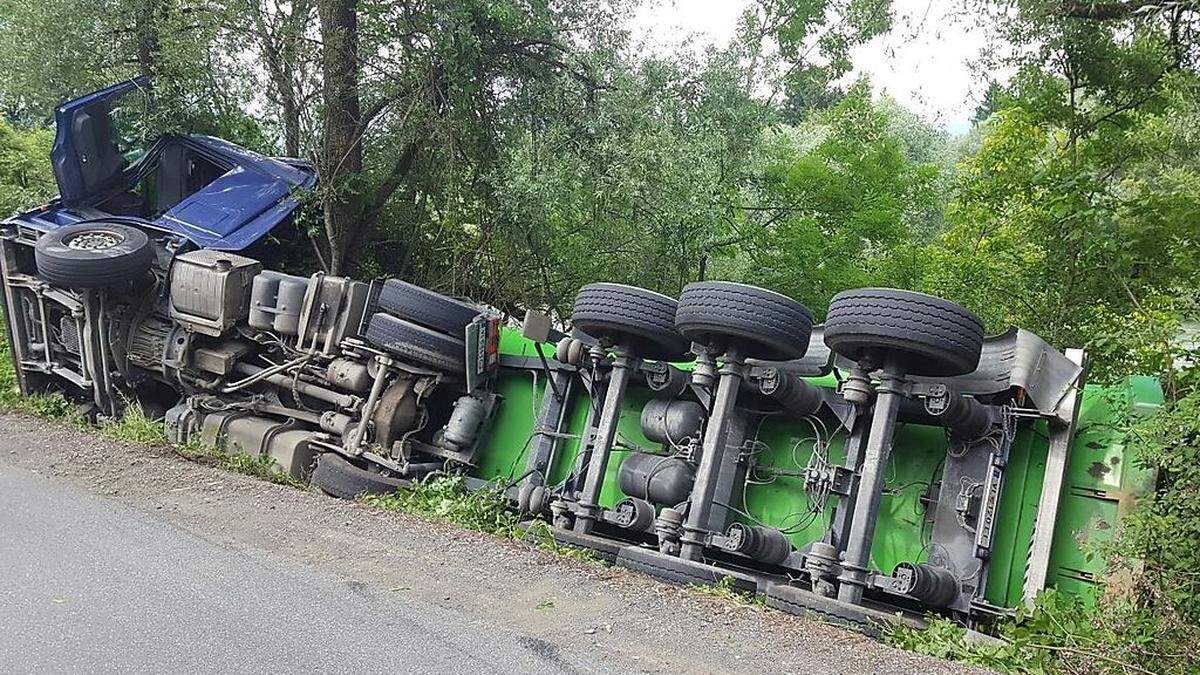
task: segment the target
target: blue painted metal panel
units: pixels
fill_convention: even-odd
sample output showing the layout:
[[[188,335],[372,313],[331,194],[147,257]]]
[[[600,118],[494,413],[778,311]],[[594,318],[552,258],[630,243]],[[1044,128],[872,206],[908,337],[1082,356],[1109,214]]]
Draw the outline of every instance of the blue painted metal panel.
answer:
[[[68,204],[80,203],[87,197],[117,181],[125,166],[114,166],[101,177],[94,177],[90,182],[86,179],[83,163],[90,160],[80,151],[85,145],[78,136],[95,128],[89,125],[85,131],[75,123],[83,116],[90,115],[107,119],[110,108],[117,99],[133,91],[147,87],[149,83],[148,77],[141,77],[115,84],[84,96],[60,104],[55,110],[56,137],[51,150],[51,161],[62,200]]]
[[[176,137],[177,142],[188,143],[217,163],[232,168],[226,173],[180,202],[147,226],[179,234],[199,247],[223,250],[240,250],[252,244],[290,216],[300,204],[294,192],[312,189],[317,181],[316,171],[304,161],[269,158],[222,139],[201,135]],[[115,99],[149,85],[145,77],[116,84],[60,105],[55,111],[56,137],[51,156],[61,196],[47,205],[20,215],[14,218],[38,230],[47,231],[79,221],[82,217],[73,209],[101,204],[107,196],[126,188],[151,169],[159,153],[152,150],[130,167],[122,163],[98,178],[95,166],[85,167],[80,164],[90,160],[79,149],[98,145],[97,139],[79,139],[89,130],[106,128],[112,122],[106,119]],[[86,168],[94,175],[88,181]]]

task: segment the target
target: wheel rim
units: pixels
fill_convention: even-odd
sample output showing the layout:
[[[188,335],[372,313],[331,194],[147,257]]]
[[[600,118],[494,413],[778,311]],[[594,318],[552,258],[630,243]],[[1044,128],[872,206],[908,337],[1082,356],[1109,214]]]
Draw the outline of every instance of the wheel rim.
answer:
[[[63,243],[70,249],[74,250],[98,252],[108,250],[120,245],[126,238],[119,233],[105,230],[91,230],[75,234],[65,239]]]

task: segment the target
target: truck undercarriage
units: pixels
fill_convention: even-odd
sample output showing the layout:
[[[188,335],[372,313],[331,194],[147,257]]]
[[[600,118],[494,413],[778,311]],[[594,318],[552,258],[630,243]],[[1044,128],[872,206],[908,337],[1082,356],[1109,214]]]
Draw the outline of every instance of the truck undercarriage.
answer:
[[[148,232],[117,222],[86,223],[43,234],[9,221],[0,245],[11,352],[23,392],[60,390],[98,417],[115,418],[133,403],[164,419],[171,439],[272,458],[280,470],[340,497],[390,491],[435,472],[464,474],[473,489],[501,489],[529,518],[546,518],[560,542],[587,548],[618,564],[682,583],[717,583],[726,576],[784,610],[815,612],[860,625],[888,619],[894,611],[937,611],[974,626],[1004,615],[1048,584],[1088,588],[1102,572],[1081,554],[1086,539],[1113,519],[1152,479],[1127,467],[1115,437],[1098,443],[1090,429],[1116,416],[1154,407],[1152,382],[1107,389],[1083,388],[1083,353],[1060,354],[1029,332],[1016,330],[991,338],[961,327],[971,316],[950,303],[905,291],[863,289],[838,296],[825,325],[814,327],[802,306],[763,289],[722,282],[693,283],[679,300],[612,283],[581,288],[568,336],[531,311],[518,334],[490,310],[395,280],[369,284],[321,273],[304,278],[266,269],[245,255],[203,249],[172,253]],[[1080,475],[1079,454],[1106,454]]]
[[[1080,349],[1061,353],[1023,329],[985,338],[979,318],[952,302],[905,290],[856,288],[837,295],[822,326],[795,300],[763,288],[713,281],[689,284],[678,299],[621,284],[589,283],[577,295],[568,333],[538,312],[528,312],[519,329],[488,308],[395,280],[366,282],[320,273],[302,277],[269,268],[244,249],[296,208],[291,193],[316,179],[294,165],[230,151],[228,165],[178,161],[152,175],[138,164],[111,174],[104,199],[80,194],[7,220],[0,230],[0,267],[11,356],[22,394],[59,390],[97,419],[116,419],[133,404],[165,422],[170,440],[271,457],[278,469],[338,497],[387,492],[436,473],[461,474],[470,488],[500,490],[527,518],[545,520],[560,542],[589,549],[611,562],[676,582],[712,584],[727,578],[784,611],[816,613],[861,626],[936,612],[976,628],[1006,615],[1047,587],[1093,594],[1105,570],[1087,551],[1108,535],[1136,496],[1152,489],[1154,477],[1126,457],[1118,427],[1162,402],[1156,381],[1139,377],[1111,387],[1085,386],[1086,358]],[[253,187],[250,201],[219,201],[239,186]],[[182,172],[196,178],[168,199]],[[157,188],[130,193],[148,174]]]

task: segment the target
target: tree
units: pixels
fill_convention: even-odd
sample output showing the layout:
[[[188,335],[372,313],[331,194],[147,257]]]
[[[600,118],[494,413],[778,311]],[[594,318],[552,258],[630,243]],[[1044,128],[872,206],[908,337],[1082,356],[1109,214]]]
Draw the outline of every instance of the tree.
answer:
[[[583,283],[601,279],[633,284],[675,295],[685,283],[704,276],[711,251],[723,246],[740,211],[740,189],[767,115],[766,108],[741,90],[740,72],[729,53],[714,53],[703,59],[683,61],[648,59],[641,62],[611,61],[603,77],[606,86],[586,100],[563,100],[554,114],[533,117],[519,130],[514,127],[501,164],[490,178],[501,216],[486,247],[491,257],[480,267],[496,297],[554,309],[565,316],[575,292]]]
[[[46,123],[59,102],[141,74],[153,78],[152,100],[146,118],[147,134],[167,130],[197,131],[219,135],[253,146],[262,146],[261,134],[245,113],[251,87],[233,35],[224,29],[232,9],[219,2],[200,0],[111,0],[99,8],[88,0],[7,0],[0,16],[0,104],[10,118],[22,123]]]
[[[1169,349],[1162,342],[1153,350],[1133,349],[1138,334],[1163,334],[1165,325],[1149,331],[1147,321],[1176,321],[1161,313],[1166,306],[1182,312],[1190,303],[1184,290],[1198,283],[1196,211],[1198,164],[1192,124],[1200,101],[1191,31],[1192,7],[1135,12],[1084,11],[1082,4],[1024,3],[1018,12],[997,12],[996,31],[1007,40],[1028,45],[1036,34],[1036,49],[1022,49],[1003,57],[1019,71],[1006,89],[990,89],[990,112],[979,151],[963,163],[945,216],[951,225],[943,238],[925,251],[924,288],[960,300],[980,313],[994,330],[1014,323],[1036,331],[1056,344],[1088,346],[1095,356],[1094,376],[1103,380],[1146,369],[1170,371]]]
[[[314,0],[295,0],[286,3],[267,0],[249,0],[243,9],[230,17],[235,23],[230,29],[244,32],[241,22],[243,17],[249,17],[251,28],[268,82],[267,92],[272,104],[278,108],[282,132],[284,154],[291,157],[300,157],[308,148],[302,148],[302,142],[307,143],[317,134],[304,122],[311,119],[308,109],[320,87],[314,54],[319,45],[310,35],[316,15]]]
[[[756,0],[750,3],[740,19],[738,33],[745,64],[745,89],[749,94],[761,87],[770,90],[771,101],[782,100],[783,115],[791,122],[799,121],[808,110],[829,107],[842,95],[834,83],[851,69],[850,53],[852,48],[886,32],[892,26],[891,0]]]
[[[742,217],[715,271],[722,277],[750,280],[789,294],[820,313],[835,293],[848,288],[876,285],[908,285],[913,253],[919,238],[921,216],[938,202],[934,187],[940,171],[936,164],[914,161],[907,155],[904,140],[893,129],[888,106],[871,103],[868,83],[860,80],[835,107],[815,113],[798,126],[770,129],[760,163],[760,174],[746,200]]]
[[[527,6],[517,2],[431,0],[417,3],[379,1],[323,0],[317,4],[321,21],[325,138],[318,165],[323,171],[323,196],[328,268],[344,272],[359,254],[360,245],[374,232],[396,193],[412,200],[447,197],[465,185],[475,199],[488,199],[482,179],[494,159],[511,101],[520,92],[539,83],[574,83],[585,95],[599,86],[573,55],[585,40],[598,45],[618,23],[601,2]]]

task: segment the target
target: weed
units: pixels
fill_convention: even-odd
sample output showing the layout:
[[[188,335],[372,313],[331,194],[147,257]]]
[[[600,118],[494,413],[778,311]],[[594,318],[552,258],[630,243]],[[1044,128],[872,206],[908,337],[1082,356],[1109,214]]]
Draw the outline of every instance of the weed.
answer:
[[[467,490],[465,479],[461,476],[434,475],[388,495],[365,495],[361,498],[365,503],[384,510],[407,512],[453,523],[468,529],[509,537],[515,536],[518,517],[511,511],[507,500],[498,489]]]
[[[1173,644],[1159,639],[1166,633],[1165,626],[1131,605],[1127,599],[1112,599],[1091,610],[1081,598],[1049,589],[1040,593],[1032,609],[1018,608],[1015,617],[997,627],[997,641],[986,643],[970,640],[965,629],[943,618],[931,618],[923,630],[895,624],[884,629],[883,638],[888,644],[908,650],[1008,672],[1037,674],[1050,673],[1194,673],[1190,652],[1173,653],[1161,651]]]
[[[184,444],[171,444],[176,453],[189,460],[208,464],[238,473],[266,480],[273,483],[303,489],[307,488],[306,483],[278,469],[271,457],[266,454],[251,454],[239,452],[228,453],[216,447],[206,444],[195,433]]]
[[[167,441],[163,422],[154,420],[148,417],[141,406],[135,403],[130,403],[126,407],[122,416],[119,420],[110,422],[101,427],[102,434],[113,439],[150,445],[161,445]]]
[[[79,426],[86,424],[86,417],[79,412],[78,408],[59,393],[39,394],[28,396],[21,395],[16,374],[9,356],[9,344],[0,325],[0,409],[21,412],[45,419],[64,421]],[[0,312],[0,322],[4,321],[4,315]]]
[[[64,422],[73,426],[85,426],[88,422],[86,416],[82,414],[77,406],[65,398],[61,393],[36,394],[21,398],[10,409],[32,415],[43,419]]]
[[[555,603],[553,599],[543,599],[535,605],[535,610],[541,610],[550,609],[555,607]]]
[[[263,479],[273,483],[303,489],[307,488],[306,483],[278,469],[273,458],[266,454],[250,454],[238,452],[224,454],[224,467],[232,471]]]

